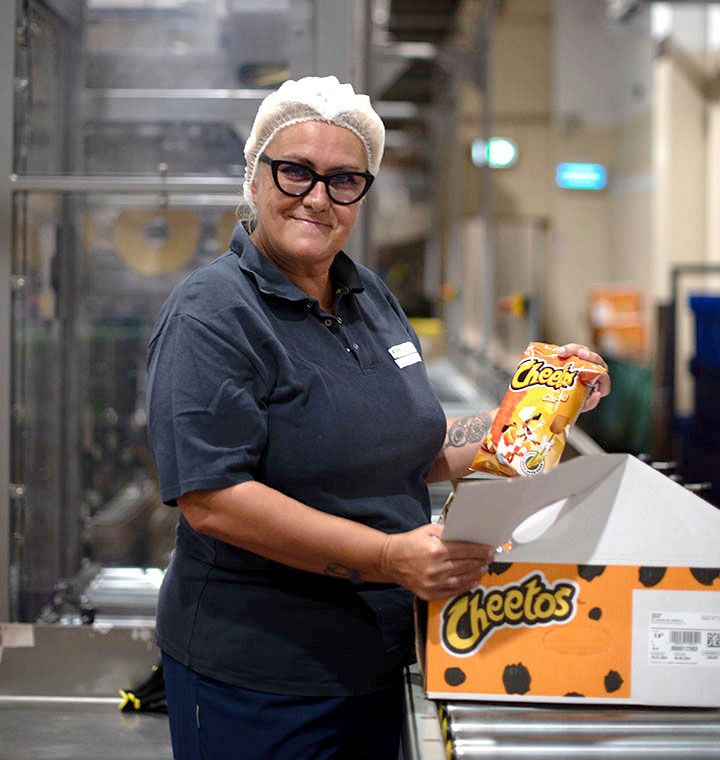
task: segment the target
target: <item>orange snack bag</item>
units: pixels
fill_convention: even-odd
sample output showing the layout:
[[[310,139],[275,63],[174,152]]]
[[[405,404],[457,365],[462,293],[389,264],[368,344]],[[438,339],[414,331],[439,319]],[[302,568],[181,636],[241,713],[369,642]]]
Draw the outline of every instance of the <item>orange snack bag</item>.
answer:
[[[516,370],[489,433],[483,440],[470,469],[513,477],[535,475],[558,464],[565,445],[567,433],[577,417],[584,402],[600,375],[608,371],[603,367],[575,356],[564,358],[558,356],[558,346],[534,342],[528,345]]]

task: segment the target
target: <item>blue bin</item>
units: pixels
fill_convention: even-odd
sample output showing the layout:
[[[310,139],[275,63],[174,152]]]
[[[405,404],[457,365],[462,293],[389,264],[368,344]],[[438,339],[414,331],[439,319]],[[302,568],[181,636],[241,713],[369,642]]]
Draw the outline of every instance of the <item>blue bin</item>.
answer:
[[[717,437],[717,448],[720,449],[720,364],[705,364],[696,357],[690,361],[690,369],[694,377],[694,393],[696,424],[696,429],[707,430]]]
[[[720,447],[718,439],[718,428],[708,428],[703,421],[693,418],[676,419],[674,430],[680,444],[680,465],[681,473],[686,482],[708,482],[712,483],[711,491],[702,497],[716,506],[720,507]]]
[[[720,366],[720,295],[691,295],[689,299],[690,306],[695,314],[696,324],[696,359],[701,365],[710,366]]]

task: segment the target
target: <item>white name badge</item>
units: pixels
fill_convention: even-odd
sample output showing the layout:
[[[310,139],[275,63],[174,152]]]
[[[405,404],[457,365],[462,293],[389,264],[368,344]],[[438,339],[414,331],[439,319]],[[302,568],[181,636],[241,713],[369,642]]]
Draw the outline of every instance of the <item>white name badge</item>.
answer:
[[[388,351],[399,368],[403,368],[422,361],[421,357],[413,343],[409,341],[390,347]]]

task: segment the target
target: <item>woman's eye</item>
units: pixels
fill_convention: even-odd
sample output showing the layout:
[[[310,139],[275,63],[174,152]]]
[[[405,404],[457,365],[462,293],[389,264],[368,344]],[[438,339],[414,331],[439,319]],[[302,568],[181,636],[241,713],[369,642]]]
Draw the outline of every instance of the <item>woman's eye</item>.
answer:
[[[289,164],[284,164],[279,167],[279,170],[283,176],[290,180],[299,181],[306,181],[311,177],[309,172],[305,167]]]
[[[331,182],[332,186],[339,189],[342,188],[352,188],[357,187],[360,183],[360,179],[357,175],[351,174],[337,174],[332,177]]]

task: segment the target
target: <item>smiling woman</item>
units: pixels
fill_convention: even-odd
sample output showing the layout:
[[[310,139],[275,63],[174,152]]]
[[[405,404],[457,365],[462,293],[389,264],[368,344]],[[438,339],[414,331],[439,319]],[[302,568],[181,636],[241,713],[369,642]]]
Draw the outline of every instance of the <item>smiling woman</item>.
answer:
[[[343,251],[383,154],[384,126],[367,99],[333,77],[288,81],[262,102],[246,147],[245,197],[255,214],[250,223],[235,226],[228,252],[192,274],[173,291],[161,311],[149,346],[147,399],[150,439],[165,503],[181,508],[176,547],[160,592],[156,633],[163,657],[175,760],[338,759],[396,760],[402,721],[402,672],[414,655],[413,598],[436,599],[469,591],[494,559],[491,546],[440,540],[441,527],[431,523],[427,480],[455,478],[466,472],[494,417],[490,412],[453,421],[451,440],[441,405],[426,372],[419,340],[398,303],[379,276],[353,262]]]

